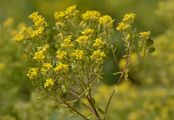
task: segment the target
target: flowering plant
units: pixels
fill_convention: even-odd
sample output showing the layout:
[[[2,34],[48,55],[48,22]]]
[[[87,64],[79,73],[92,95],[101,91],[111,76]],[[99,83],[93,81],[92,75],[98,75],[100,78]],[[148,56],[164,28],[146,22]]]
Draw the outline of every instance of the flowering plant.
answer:
[[[37,12],[32,13],[29,17],[32,21],[33,25],[29,27],[26,27],[19,31],[13,38],[18,42],[20,47],[23,52],[27,54],[29,60],[34,67],[29,68],[27,75],[28,77],[36,87],[39,90],[44,91],[58,103],[63,107],[67,107],[82,117],[87,120],[89,119],[88,115],[84,115],[76,108],[74,106],[75,103],[79,103],[89,109],[92,114],[89,115],[94,115],[97,120],[102,120],[106,119],[106,116],[111,99],[115,92],[114,90],[109,99],[106,105],[105,111],[103,110],[96,104],[93,96],[93,92],[97,81],[102,80],[103,68],[104,63],[108,57],[108,53],[112,51],[117,66],[119,64],[119,60],[121,60],[117,58],[117,44],[112,42],[112,37],[115,31],[113,27],[114,20],[108,15],[104,15],[102,16],[100,12],[96,11],[87,11],[82,14],[76,8],[76,6],[70,6],[64,11],[56,12],[54,16],[55,16],[56,23],[54,27],[50,27],[44,18]],[[153,51],[151,46],[152,41],[150,38],[150,32],[142,32],[138,34],[133,26],[135,14],[131,13],[124,16],[123,21],[118,24],[117,30],[123,32],[124,53],[123,58],[126,59],[125,64],[121,69],[113,74],[120,74],[120,79],[119,77],[118,84],[122,79],[127,79],[127,75],[129,71],[129,66],[131,59],[131,54],[135,53],[141,57],[141,58],[150,51]],[[87,100],[89,103],[83,103],[82,98]]]

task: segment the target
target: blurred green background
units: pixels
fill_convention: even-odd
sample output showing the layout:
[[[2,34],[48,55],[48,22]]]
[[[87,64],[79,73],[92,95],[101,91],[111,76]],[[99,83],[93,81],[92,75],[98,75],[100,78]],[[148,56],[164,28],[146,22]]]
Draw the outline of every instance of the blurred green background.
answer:
[[[54,12],[66,9],[68,6],[76,4],[79,10],[83,11],[90,10],[99,10],[103,14],[110,14],[115,20],[117,24],[120,21],[125,13],[132,12],[136,13],[136,26],[138,30],[143,31],[151,30],[152,36],[156,50],[151,56],[149,56],[135,69],[129,73],[129,77],[130,81],[127,81],[118,87],[118,91],[114,97],[111,104],[111,108],[109,112],[109,120],[173,120],[174,118],[174,94],[174,26],[174,0],[0,0],[0,120],[74,120],[81,119],[72,115],[66,110],[59,109],[48,99],[43,96],[39,97],[32,86],[30,82],[25,75],[28,64],[25,60],[25,55],[21,55],[15,42],[11,38],[16,28],[21,26],[21,23],[31,24],[28,19],[28,15],[35,11],[39,11],[51,24],[54,24],[54,18],[53,16]],[[115,77],[110,73],[114,72],[113,63],[111,59],[107,64],[106,73],[104,80],[104,84],[97,88],[96,99],[101,105],[105,105],[103,98],[107,100],[110,91],[115,87],[111,85],[115,82]]]

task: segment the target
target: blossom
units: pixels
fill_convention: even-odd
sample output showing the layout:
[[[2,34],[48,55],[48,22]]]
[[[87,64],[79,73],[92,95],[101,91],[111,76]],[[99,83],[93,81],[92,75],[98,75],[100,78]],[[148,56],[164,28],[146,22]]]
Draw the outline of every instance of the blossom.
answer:
[[[58,50],[56,53],[56,57],[60,60],[65,59],[67,54],[67,52],[66,51]]]
[[[53,66],[49,63],[45,63],[42,65],[41,72],[44,73],[51,69],[52,67]]]
[[[41,15],[40,16],[38,12],[33,12],[29,17],[33,22],[34,26],[38,27],[43,26],[47,26],[47,22],[45,21],[45,17],[44,19]]]
[[[59,62],[54,69],[55,72],[61,72],[59,73],[66,72],[68,71],[68,64],[64,64],[61,62]]]
[[[96,11],[86,11],[86,12],[82,14],[82,19],[85,20],[90,20],[94,21],[98,20],[101,15],[100,12]]]
[[[93,46],[94,47],[102,47],[105,43],[106,42],[101,39],[103,38],[97,38],[94,43]]]
[[[66,16],[66,18],[73,16],[74,16],[80,11],[76,10],[76,5],[71,5],[73,6],[68,7],[65,12]]]
[[[38,68],[30,68],[28,71],[27,75],[29,78],[31,80],[37,77],[38,75]]]
[[[125,14],[123,20],[123,22],[131,24],[132,23],[133,23],[136,15],[133,13],[128,13],[130,14]]]
[[[113,26],[113,24],[114,20],[110,17],[112,16],[106,15],[105,15],[99,18],[99,24],[100,24],[107,27],[112,28]]]
[[[39,62],[44,61],[42,60],[46,58],[45,57],[44,53],[48,48],[49,47],[47,43],[46,45],[45,45],[42,47],[38,47],[38,51],[34,53],[34,55],[33,59]]]
[[[141,32],[139,33],[139,37],[143,39],[149,39],[150,35],[150,31],[146,31],[148,32]]]
[[[50,78],[45,80],[47,81],[44,83],[44,88],[51,87],[55,84],[54,83],[53,79]]]
[[[123,31],[127,30],[130,26],[130,25],[123,22],[120,22],[117,27],[116,29],[119,31]]]
[[[84,51],[82,50],[77,49],[75,50],[74,51],[71,55],[73,58],[74,56],[76,60],[80,60],[83,59],[84,55]]]
[[[81,36],[80,36],[76,39],[76,43],[77,42],[80,44],[86,44],[88,41],[89,37],[85,35]]]
[[[91,60],[94,60],[99,61],[103,60],[104,56],[105,58],[106,56],[105,52],[102,52],[101,50],[98,50],[94,51],[91,57],[90,56]]]
[[[73,46],[73,43],[71,41],[72,36],[70,35],[64,39],[62,45],[61,43],[61,47],[68,48]]]
[[[58,12],[54,13],[54,15],[55,19],[59,21],[63,19],[64,19],[65,15],[65,12],[61,11],[62,12]]]
[[[94,29],[88,28],[81,32],[83,35],[90,35],[94,33]]]

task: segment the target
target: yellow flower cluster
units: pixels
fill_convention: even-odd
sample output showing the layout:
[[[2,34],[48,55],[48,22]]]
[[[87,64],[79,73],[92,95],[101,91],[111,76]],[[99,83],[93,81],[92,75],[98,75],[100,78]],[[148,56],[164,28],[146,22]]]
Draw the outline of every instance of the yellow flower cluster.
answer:
[[[97,21],[101,15],[101,13],[97,11],[86,11],[86,12],[82,14],[82,19],[85,20]]]
[[[105,45],[105,41],[102,40],[102,38],[97,38],[94,43],[93,46],[94,47],[103,47],[101,46]]]
[[[123,22],[121,22],[117,25],[119,26],[116,28],[118,31],[122,31],[127,30],[130,26],[130,25]]]
[[[37,77],[38,75],[38,68],[30,68],[28,71],[27,75],[30,80],[31,80]]]
[[[75,50],[74,51],[71,55],[73,58],[74,56],[76,60],[82,60],[84,56],[84,51],[82,50],[77,49]]]
[[[88,28],[81,32],[83,35],[90,35],[94,33],[95,32],[94,29]]]
[[[129,29],[132,23],[133,23],[135,18],[135,14],[133,13],[128,13],[130,14],[126,14],[123,19],[123,21],[119,23],[116,29],[119,31],[124,31],[128,29],[128,27]]]
[[[47,78],[44,84],[44,88],[51,87],[53,87],[54,83],[53,79],[49,78],[48,80]]]
[[[30,38],[34,38],[44,33],[45,27],[49,26],[48,25],[44,18],[40,15],[39,14],[38,12],[36,12],[32,13],[29,17],[33,22],[34,26],[30,27],[26,27],[20,31],[19,32],[19,33],[14,36],[14,39],[18,42],[22,42],[20,41],[26,40]]]
[[[24,30],[21,31],[17,34],[14,36],[14,40],[17,42],[20,42],[25,39]]]
[[[148,32],[141,32],[139,33],[139,37],[143,39],[149,39],[150,35],[150,31],[146,31]]]
[[[67,52],[66,51],[58,50],[57,50],[56,54],[56,58],[60,60],[62,60],[66,58],[67,54]]]
[[[133,23],[136,15],[133,13],[128,13],[130,14],[126,14],[123,19],[123,22],[131,24],[132,23]]]
[[[61,63],[58,63],[54,69],[55,72],[60,72],[61,73],[69,71],[68,70],[68,65],[66,64],[64,64],[60,62]]]
[[[114,20],[110,17],[112,16],[107,15],[105,15],[99,18],[99,24],[100,24],[106,27],[112,28],[113,26],[113,24]]]
[[[62,45],[61,43],[61,47],[68,48],[73,47],[73,43],[71,41],[72,36],[70,35],[64,39]]]
[[[106,58],[106,54],[100,50],[95,50],[97,51],[94,51],[91,57],[90,56],[91,60],[99,61],[102,61],[105,56]]]
[[[80,12],[77,10],[76,9],[76,5],[74,5],[69,7],[65,10],[67,11],[56,12],[54,15],[55,19],[60,22],[61,20],[68,19],[70,17],[74,16],[78,13]]]
[[[38,12],[33,12],[29,17],[33,22],[33,23],[35,27],[42,27],[47,26],[47,22],[45,21],[45,17],[44,19],[41,15],[40,16]]]
[[[59,21],[63,19],[64,19],[65,15],[66,14],[62,11],[60,12],[56,12],[54,15],[55,19]]]
[[[45,54],[44,56],[45,51],[49,48],[48,44],[47,44],[42,47],[38,47],[38,51],[34,53],[34,55],[33,59],[39,62],[43,61],[45,58]]]
[[[46,73],[48,71],[52,68],[52,65],[49,63],[44,63],[42,66],[41,71],[42,73]]]
[[[81,36],[80,36],[76,39],[76,43],[77,42],[81,45],[83,45],[87,43],[89,39],[89,37],[85,35]]]

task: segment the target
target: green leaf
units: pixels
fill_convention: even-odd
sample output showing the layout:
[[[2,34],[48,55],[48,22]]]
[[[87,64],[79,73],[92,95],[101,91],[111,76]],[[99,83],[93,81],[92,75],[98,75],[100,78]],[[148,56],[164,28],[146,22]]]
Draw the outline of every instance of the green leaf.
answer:
[[[153,53],[155,50],[154,46],[153,48],[152,46],[149,50],[150,53]]]
[[[150,37],[147,41],[147,46],[149,46],[153,45],[154,42],[153,41]]]

